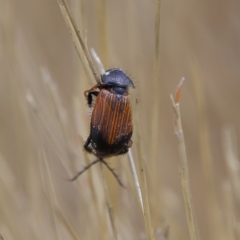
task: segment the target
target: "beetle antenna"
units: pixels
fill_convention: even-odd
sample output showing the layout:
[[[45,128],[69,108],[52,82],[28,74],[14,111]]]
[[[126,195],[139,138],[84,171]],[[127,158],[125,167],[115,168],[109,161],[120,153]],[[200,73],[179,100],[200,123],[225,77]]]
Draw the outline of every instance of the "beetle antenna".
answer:
[[[118,176],[115,172],[113,168],[111,168],[107,162],[103,159],[100,158],[99,161],[101,161],[112,173],[118,182],[121,187],[126,188],[123,184]]]
[[[91,163],[83,168],[80,172],[79,172],[73,177],[69,179],[69,181],[73,181],[77,179],[78,177],[92,166],[98,162],[103,160],[100,159],[97,159]]]

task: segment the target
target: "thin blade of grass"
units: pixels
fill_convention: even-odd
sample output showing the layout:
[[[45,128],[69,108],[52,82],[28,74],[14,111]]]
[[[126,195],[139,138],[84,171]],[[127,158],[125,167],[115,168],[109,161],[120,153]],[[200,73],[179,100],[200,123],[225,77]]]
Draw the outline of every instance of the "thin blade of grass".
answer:
[[[94,79],[92,78],[93,76],[96,82],[100,82],[98,75],[93,64],[87,48],[80,33],[69,9],[67,5],[65,0],[57,0],[62,14],[70,33],[76,50],[85,70],[88,77],[88,79]]]
[[[27,102],[30,106],[32,111],[39,121],[39,122],[45,133],[49,141],[58,155],[61,162],[64,167],[68,172],[69,175],[70,171],[66,163],[66,159],[68,159],[66,155],[61,149],[61,147],[56,144],[57,142],[53,135],[51,133],[44,118],[38,108],[38,106],[32,94],[29,89],[26,95],[26,98]]]
[[[152,126],[151,132],[152,138],[152,142],[158,142],[159,134],[159,132],[155,130],[155,125],[156,127],[159,123],[159,111],[160,113],[159,104],[160,100],[159,95],[160,67],[160,18],[161,0],[156,0],[155,24],[155,44],[153,72],[154,73],[153,80],[154,78],[153,85],[153,92],[152,97],[153,95],[153,102],[152,100],[153,105],[152,116],[152,121],[151,128]],[[151,154],[150,159],[154,160],[155,159],[157,158],[158,152],[158,147],[156,144],[152,144],[151,147]],[[151,162],[156,163],[156,160]]]
[[[218,198],[218,194],[216,190],[215,181],[217,178],[216,172],[216,168],[214,165],[213,153],[211,141],[210,130],[210,119],[208,115],[208,103],[205,94],[205,88],[203,78],[202,78],[200,69],[196,61],[193,61],[192,70],[195,91],[194,94],[196,97],[196,105],[198,124],[198,132],[200,148],[200,158],[202,166],[203,166],[204,176],[203,180],[205,184],[205,193],[207,200],[206,212],[207,216],[208,225],[212,227],[209,228],[210,232],[210,239],[220,239],[225,233],[224,228],[224,224],[221,217],[221,207]]]
[[[145,227],[146,232],[147,236],[147,239],[150,240],[154,239],[153,236],[153,230],[151,222],[151,217],[149,204],[148,193],[147,181],[146,174],[145,162],[143,152],[143,148],[140,141],[141,137],[140,131],[139,120],[138,122],[139,117],[136,118],[137,122],[137,144],[136,142],[139,159],[140,173],[140,174],[142,194],[143,200],[143,212]]]
[[[42,171],[41,170],[42,176],[42,181],[44,182],[43,186],[46,193],[47,202],[52,213],[50,218],[55,230],[54,230],[56,238],[57,239],[59,239],[59,233],[58,229],[60,229],[56,227],[56,220],[57,220],[62,223],[65,228],[69,234],[72,238],[72,239],[79,240],[81,239],[79,235],[65,215],[62,213],[61,208],[58,202],[55,188],[53,182],[52,175],[50,171],[48,160],[46,155],[44,151],[43,151],[41,155],[45,166],[44,169],[46,170],[43,170],[43,165],[42,168],[41,167]],[[42,162],[41,160],[40,163]]]
[[[226,163],[227,165],[228,175],[231,183],[233,199],[234,199],[233,204],[232,211],[233,219],[231,219],[232,225],[232,230],[235,233],[232,233],[236,236],[236,240],[240,238],[240,215],[239,211],[240,207],[240,165],[238,156],[237,151],[237,141],[235,132],[233,128],[234,127],[226,127],[224,130],[224,146]]]
[[[109,217],[111,225],[111,227],[113,232],[113,236],[114,238],[112,239],[117,240],[118,238],[118,234],[115,223],[114,212],[113,208],[110,201],[109,193],[105,177],[102,166],[102,164],[100,164],[102,177],[104,190],[105,194],[105,198],[107,206]]]
[[[193,205],[191,199],[190,187],[189,178],[189,174],[187,156],[185,142],[184,135],[181,122],[180,105],[180,99],[182,87],[183,80],[183,78],[178,86],[176,92],[175,99],[171,94],[171,98],[175,114],[176,119],[175,120],[175,132],[178,142],[178,148],[180,160],[180,165],[179,170],[181,181],[182,190],[184,199],[185,209],[187,217],[188,226],[191,240],[195,240],[199,239],[196,228],[196,226],[193,214]]]
[[[141,190],[137,174],[136,169],[134,162],[134,159],[133,158],[131,148],[128,153],[130,167],[134,178],[135,185],[137,192],[139,201],[143,212],[144,212],[143,206],[143,202]]]

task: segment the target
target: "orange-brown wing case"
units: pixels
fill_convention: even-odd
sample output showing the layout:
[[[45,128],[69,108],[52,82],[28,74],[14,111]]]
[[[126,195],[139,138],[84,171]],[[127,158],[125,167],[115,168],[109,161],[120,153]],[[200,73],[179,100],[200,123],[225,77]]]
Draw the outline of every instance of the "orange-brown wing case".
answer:
[[[120,154],[126,152],[129,147],[133,130],[130,101],[127,93],[119,98],[116,94],[110,92],[110,91],[104,89],[99,92],[97,97],[91,119],[91,140],[92,146],[96,151],[97,155],[113,155]]]

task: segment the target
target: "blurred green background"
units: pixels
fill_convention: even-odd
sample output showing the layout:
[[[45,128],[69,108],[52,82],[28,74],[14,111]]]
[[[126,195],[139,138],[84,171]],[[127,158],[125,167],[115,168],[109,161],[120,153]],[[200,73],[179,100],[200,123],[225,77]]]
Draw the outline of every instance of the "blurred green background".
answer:
[[[77,25],[89,48],[94,48],[103,62],[105,68],[118,67],[124,69],[138,87],[132,92],[133,98],[138,98],[138,104],[133,109],[133,116],[139,119],[142,151],[146,162],[149,202],[155,239],[190,239],[189,236],[178,170],[180,164],[174,132],[174,115],[170,97],[182,77],[186,78],[182,91],[181,108],[182,123],[185,136],[189,167],[191,192],[198,231],[202,239],[240,239],[239,216],[239,199],[234,190],[226,162],[224,129],[229,126],[233,126],[233,132],[239,135],[240,127],[239,101],[240,77],[240,2],[232,0],[226,1],[166,1],[162,0],[161,11],[159,77],[154,82],[155,40],[155,23],[156,1],[70,0],[68,3]],[[112,239],[112,233],[104,195],[100,166],[96,165],[72,184],[64,180],[73,175],[95,157],[84,154],[83,141],[88,137],[90,112],[84,99],[83,92],[94,84],[86,75],[81,62],[78,57],[56,0],[0,0],[0,221],[0,231],[5,239],[85,239]],[[144,223],[126,155],[109,159],[109,163],[113,166],[126,186],[127,190],[120,187],[110,173],[104,169],[118,232],[118,239],[146,239]],[[139,167],[136,146],[137,136],[134,130],[132,149],[138,171]],[[165,238],[161,235],[169,228],[169,234]],[[239,172],[239,165],[232,167]],[[234,140],[236,150],[239,143]]]

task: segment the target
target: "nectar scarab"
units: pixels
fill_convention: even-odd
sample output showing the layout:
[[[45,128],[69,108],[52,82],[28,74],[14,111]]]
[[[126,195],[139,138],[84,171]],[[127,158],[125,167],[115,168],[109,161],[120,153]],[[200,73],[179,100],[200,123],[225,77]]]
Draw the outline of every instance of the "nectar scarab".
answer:
[[[110,171],[114,174],[121,186],[122,185],[121,181],[111,167],[105,162],[104,158],[120,155],[127,153],[132,144],[131,136],[133,132],[132,117],[128,87],[135,88],[131,79],[120,69],[116,68],[108,69],[104,74],[101,75],[101,83],[97,84],[90,89],[84,92],[89,107],[94,107],[91,118],[90,129],[90,134],[84,145],[86,151],[95,155],[97,159],[86,167],[74,177],[69,180],[74,180],[86,170],[96,163],[100,161],[105,164]],[[96,98],[94,105],[93,102],[93,98]]]

